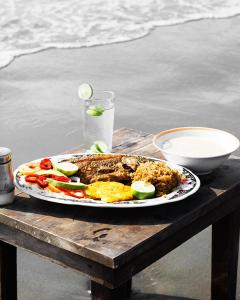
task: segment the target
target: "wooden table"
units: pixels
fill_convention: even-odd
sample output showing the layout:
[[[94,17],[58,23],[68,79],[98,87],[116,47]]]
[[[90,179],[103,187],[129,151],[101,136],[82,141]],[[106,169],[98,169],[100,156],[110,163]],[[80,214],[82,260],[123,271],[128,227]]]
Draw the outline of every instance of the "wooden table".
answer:
[[[16,200],[14,204],[0,208],[0,258],[1,300],[17,300],[16,265],[16,248],[20,247],[81,272],[90,278],[92,283],[92,299],[96,300],[107,299],[128,299],[131,291],[131,277],[139,272],[208,226],[212,224],[212,299],[235,299],[239,236],[240,182],[240,159],[231,158],[214,174],[208,178],[203,178],[202,186],[198,193],[183,201],[162,206],[149,208],[121,209],[105,209],[67,206],[47,202],[29,197],[25,194],[16,192]],[[114,152],[140,154],[161,157],[160,153],[152,146],[152,135],[130,129],[123,128],[116,131],[114,137]],[[80,152],[79,148],[74,152]]]

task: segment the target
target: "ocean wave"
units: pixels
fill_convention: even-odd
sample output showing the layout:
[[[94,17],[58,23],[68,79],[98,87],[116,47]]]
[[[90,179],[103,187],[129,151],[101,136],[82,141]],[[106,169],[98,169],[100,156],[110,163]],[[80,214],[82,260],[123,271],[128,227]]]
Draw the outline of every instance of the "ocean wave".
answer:
[[[53,0],[6,0],[1,4],[0,15],[0,24],[1,28],[0,35],[0,67],[4,67],[14,60],[15,57],[22,55],[36,52],[50,48],[76,48],[93,46],[127,41],[146,36],[154,27],[178,24],[193,20],[208,18],[224,18],[233,16],[240,13],[240,2],[237,0],[199,0],[197,3],[191,0],[147,0],[143,1],[133,0]]]

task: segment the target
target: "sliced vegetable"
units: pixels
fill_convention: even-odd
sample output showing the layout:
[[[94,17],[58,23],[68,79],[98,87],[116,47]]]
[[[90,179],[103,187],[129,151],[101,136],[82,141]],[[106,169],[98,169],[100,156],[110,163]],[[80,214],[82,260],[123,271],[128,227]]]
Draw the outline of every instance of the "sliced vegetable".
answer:
[[[37,180],[36,180],[38,185],[42,188],[46,188],[48,186],[48,182],[46,177],[42,176],[38,176]]]
[[[62,182],[67,182],[65,183],[71,182],[71,179],[65,176],[61,176],[51,175],[49,176],[52,176],[47,178],[51,178],[57,181]]]
[[[40,164],[40,168],[44,170],[48,170],[53,168],[51,160],[47,158],[46,158],[42,160],[41,160]]]
[[[82,190],[78,190],[76,191],[75,189],[75,191],[63,188],[64,187],[58,187],[59,190],[64,192],[66,195],[80,199],[82,198],[86,198],[86,193]]]
[[[38,162],[32,162],[28,163],[25,165],[32,169],[37,169],[35,168],[39,169],[40,167]]]
[[[60,189],[51,184],[48,184],[48,188],[51,192],[60,193],[61,191],[62,190],[58,190]]]
[[[75,174],[78,170],[77,164],[76,166],[75,164],[68,162],[62,162],[58,163],[55,163],[54,165],[54,169],[55,169],[60,172],[68,176],[71,176]]]
[[[151,183],[142,181],[134,181],[131,186],[132,192],[135,197],[140,200],[151,198],[155,193],[155,187]]]
[[[91,98],[93,94],[93,90],[90,84],[86,83],[84,83],[80,85],[78,90],[78,94],[81,99],[86,100],[90,99]]]
[[[29,183],[37,183],[37,180],[39,176],[35,174],[29,174],[25,176],[25,181]]]
[[[37,184],[42,188],[46,188],[48,185],[47,178],[44,176],[39,175],[35,174],[30,174],[25,176],[25,181],[29,183],[36,184]]]
[[[25,165],[21,165],[19,168],[19,173],[23,175],[33,174],[38,171],[40,170],[40,166],[39,165],[33,168],[33,166],[29,166],[28,164],[23,164]]]
[[[49,183],[57,187],[59,187],[70,190],[80,190],[88,188],[86,187],[88,186],[82,183],[70,182],[64,182],[58,181],[54,179],[50,178],[48,178],[48,183]]]
[[[50,175],[61,176],[68,177],[62,173],[58,171],[53,169],[48,169],[50,170],[41,170],[36,172],[35,174],[40,175],[48,176]]]

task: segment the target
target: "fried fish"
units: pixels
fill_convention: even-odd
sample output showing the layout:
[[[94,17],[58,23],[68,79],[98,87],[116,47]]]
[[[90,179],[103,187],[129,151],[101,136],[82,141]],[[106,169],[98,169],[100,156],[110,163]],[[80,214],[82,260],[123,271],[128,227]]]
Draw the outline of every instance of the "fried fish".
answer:
[[[81,178],[81,182],[88,184],[98,181],[113,181],[125,183],[130,183],[132,175],[140,164],[146,162],[147,160],[146,158],[135,156],[131,156],[116,154],[103,155],[99,154],[100,155],[86,155],[79,158],[73,158],[68,160],[68,161],[77,165],[79,169],[77,175]]]

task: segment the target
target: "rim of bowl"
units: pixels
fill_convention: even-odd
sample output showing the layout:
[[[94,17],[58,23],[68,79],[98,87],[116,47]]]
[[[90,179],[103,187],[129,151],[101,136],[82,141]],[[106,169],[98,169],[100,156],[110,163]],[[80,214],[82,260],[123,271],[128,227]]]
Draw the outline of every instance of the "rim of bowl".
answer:
[[[185,158],[203,159],[212,158],[216,158],[224,156],[229,155],[238,149],[240,145],[240,142],[238,138],[232,134],[226,131],[214,128],[205,127],[201,127],[195,126],[197,127],[178,127],[162,131],[154,136],[153,139],[153,145],[159,150],[168,154],[173,154]],[[221,132],[230,136],[237,141],[237,145],[232,151],[224,153],[220,155],[212,155],[200,157],[192,156],[188,156],[180,155],[175,153],[175,154],[166,150],[162,149],[161,147],[157,145],[156,140],[161,136],[163,136],[173,132],[182,131],[189,131],[188,130],[190,131],[193,130],[205,131],[203,130],[210,131],[216,131]]]

